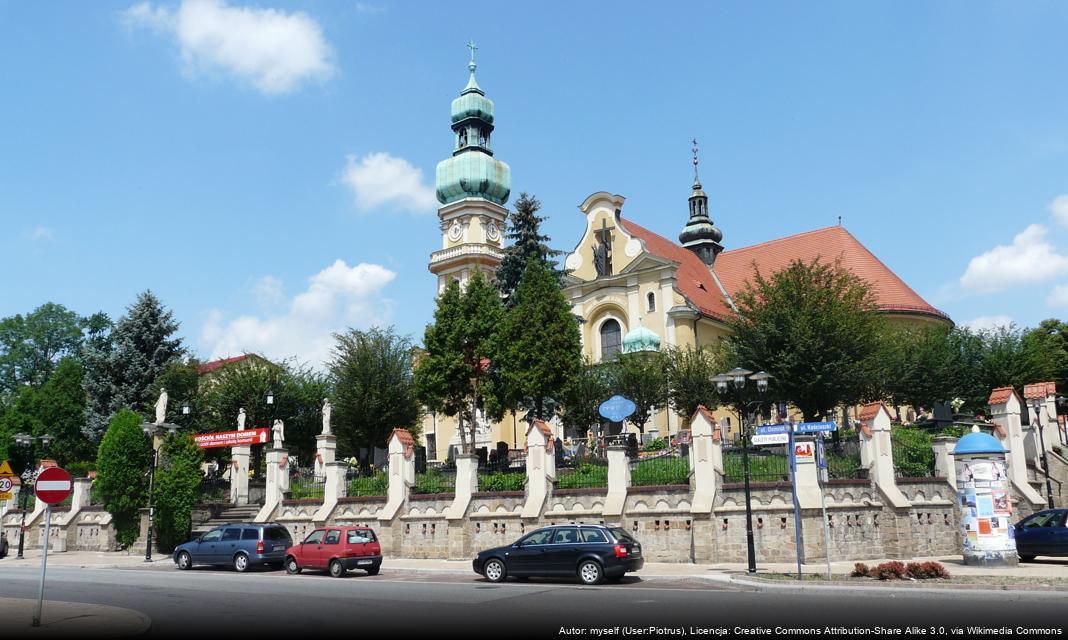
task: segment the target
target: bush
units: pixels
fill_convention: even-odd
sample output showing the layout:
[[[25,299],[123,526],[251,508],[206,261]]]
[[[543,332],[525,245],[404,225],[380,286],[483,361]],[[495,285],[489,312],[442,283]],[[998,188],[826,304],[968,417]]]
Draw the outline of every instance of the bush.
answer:
[[[479,490],[492,492],[495,491],[519,491],[523,490],[526,477],[525,472],[519,473],[511,473],[493,472],[495,473],[479,476]]]
[[[906,575],[906,568],[905,564],[899,561],[890,561],[881,564],[869,571],[869,576],[880,580],[903,579]]]
[[[90,471],[96,471],[96,461],[80,461],[78,462],[69,462],[64,465],[64,469],[74,478],[81,478],[88,477]]]
[[[864,563],[857,562],[859,563],[855,563],[854,568],[851,574],[851,577],[868,577],[870,572],[869,567]]]
[[[668,447],[668,443],[666,439],[661,437],[656,438],[652,438],[649,442],[645,444],[644,449],[647,451],[658,451],[666,449]]]
[[[147,506],[147,473],[152,463],[153,453],[150,445],[141,428],[143,416],[125,407],[111,419],[99,448],[97,463],[97,477],[94,488],[100,495],[106,510],[112,515],[116,531],[116,542],[123,547],[129,547],[138,538],[140,526],[139,510]]]
[[[631,475],[631,481],[633,486],[666,485],[683,485],[689,483],[689,462],[687,458],[668,456],[642,461],[632,468]]]
[[[932,446],[933,442],[931,435],[919,429],[904,427],[892,428],[891,434],[894,463],[904,477],[929,477],[934,475],[934,454]]]
[[[155,526],[159,551],[168,552],[187,540],[191,525],[191,516],[203,475],[201,468],[204,456],[190,433],[167,436],[161,448],[154,489],[154,502],[156,506]]]
[[[917,579],[942,579],[950,577],[949,573],[941,563],[933,561],[929,561],[921,563],[911,562],[907,564],[906,569],[908,576]]]
[[[379,472],[372,476],[355,478],[349,482],[347,496],[385,496],[388,492],[388,478],[384,472]]]

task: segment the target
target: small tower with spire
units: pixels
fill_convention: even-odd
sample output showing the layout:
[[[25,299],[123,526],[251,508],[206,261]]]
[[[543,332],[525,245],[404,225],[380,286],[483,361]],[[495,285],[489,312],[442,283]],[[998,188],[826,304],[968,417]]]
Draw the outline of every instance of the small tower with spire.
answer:
[[[722,238],[722,233],[712,222],[708,213],[708,196],[703,190],[699,179],[698,168],[699,162],[697,141],[693,139],[693,149],[694,181],[691,194],[689,198],[689,220],[679,236],[679,241],[683,246],[696,254],[709,268],[713,267],[717,256],[723,251]]]
[[[459,96],[451,104],[451,126],[454,136],[454,150],[451,156],[438,164],[436,171],[436,196],[441,205],[439,212],[442,235],[442,249],[431,254],[429,270],[437,276],[439,293],[452,279],[464,283],[476,269],[491,277],[503,257],[503,231],[508,212],[505,206],[510,194],[510,169],[507,164],[493,157],[491,135],[494,129],[494,104],[476,82],[475,42],[470,42],[469,80]]]

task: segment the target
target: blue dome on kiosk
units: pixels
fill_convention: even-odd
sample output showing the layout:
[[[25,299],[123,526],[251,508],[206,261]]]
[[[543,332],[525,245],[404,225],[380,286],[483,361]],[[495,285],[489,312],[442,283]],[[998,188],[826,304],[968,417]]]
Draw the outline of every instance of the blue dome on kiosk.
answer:
[[[967,434],[959,439],[957,444],[953,451],[953,456],[983,454],[1005,454],[1006,450],[997,438],[989,434],[979,431],[974,431],[971,433]]]

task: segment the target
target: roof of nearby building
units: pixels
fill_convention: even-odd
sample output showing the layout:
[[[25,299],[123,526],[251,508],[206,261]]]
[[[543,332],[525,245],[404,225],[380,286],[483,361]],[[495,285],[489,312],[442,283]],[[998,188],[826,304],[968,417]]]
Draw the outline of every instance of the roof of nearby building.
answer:
[[[991,406],[1005,404],[1014,394],[1019,401],[1019,396],[1013,387],[1002,387],[993,389],[987,403]]]
[[[246,360],[252,358],[258,358],[262,359],[260,355],[250,353],[238,356],[211,361],[204,363],[198,367],[197,371],[200,376],[215,371],[220,368],[230,364]]]
[[[768,276],[786,267],[794,260],[810,261],[818,257],[827,261],[840,259],[843,266],[871,285],[879,308],[887,313],[914,313],[948,320],[948,316],[928,303],[842,226],[832,226],[721,253],[716,260],[714,270],[727,294],[733,298],[754,275],[754,267]],[[676,288],[706,315],[723,320],[732,316],[731,307],[708,267],[691,251],[629,220],[621,220],[626,229],[644,242],[647,250],[652,254],[678,263]]]
[[[1024,398],[1029,400],[1032,399],[1044,399],[1048,397],[1056,395],[1056,383],[1051,381],[1049,382],[1041,382],[1030,384],[1024,386]]]

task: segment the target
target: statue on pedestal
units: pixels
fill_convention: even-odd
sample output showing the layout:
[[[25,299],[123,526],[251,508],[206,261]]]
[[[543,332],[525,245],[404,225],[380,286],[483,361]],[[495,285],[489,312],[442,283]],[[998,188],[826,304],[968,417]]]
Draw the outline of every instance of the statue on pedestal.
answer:
[[[322,435],[331,435],[331,418],[332,406],[328,398],[325,398],[323,402],[322,415],[322,422],[323,426]]]
[[[238,431],[245,431],[245,425],[247,417],[245,408],[239,408],[238,423]]]
[[[282,448],[284,440],[284,424],[282,420],[276,419],[272,427],[273,439],[273,444],[274,448]]]
[[[168,395],[165,389],[161,387],[160,391],[160,395],[155,406],[155,425],[161,425],[165,422],[168,400]]]

